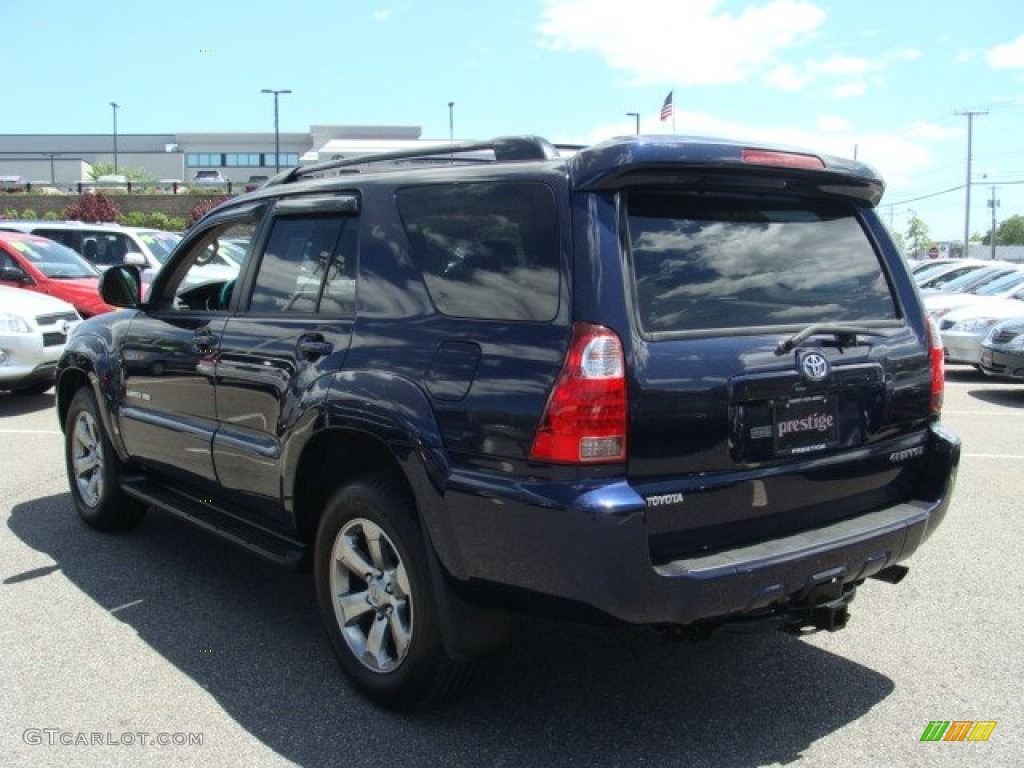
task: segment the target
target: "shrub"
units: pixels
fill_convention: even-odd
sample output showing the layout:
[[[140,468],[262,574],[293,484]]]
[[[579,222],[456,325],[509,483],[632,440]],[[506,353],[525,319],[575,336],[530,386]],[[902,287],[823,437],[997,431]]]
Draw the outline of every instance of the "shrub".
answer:
[[[42,217],[43,220],[50,221],[57,221],[61,219],[61,216],[59,212],[50,210],[46,212]]]
[[[187,222],[187,227],[190,227],[211,210],[229,198],[229,195],[222,195],[217,198],[204,201],[193,208]]]
[[[104,222],[119,222],[121,215],[119,207],[102,192],[91,193],[87,192],[80,196],[78,202],[69,205],[65,211],[65,219],[77,220],[91,223]]]
[[[179,231],[185,229],[186,225],[185,220],[180,217],[172,217],[161,211],[149,212],[133,211],[122,215],[121,223],[130,226],[144,227],[172,231]]]
[[[121,223],[128,226],[136,226],[141,227],[148,226],[147,222],[150,217],[147,213],[140,211],[132,211],[122,215],[121,219]]]

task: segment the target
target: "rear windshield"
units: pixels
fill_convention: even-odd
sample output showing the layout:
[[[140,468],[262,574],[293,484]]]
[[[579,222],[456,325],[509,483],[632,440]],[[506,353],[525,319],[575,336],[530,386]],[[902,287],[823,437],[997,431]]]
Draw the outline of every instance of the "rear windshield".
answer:
[[[875,251],[850,206],[826,201],[700,196],[655,192],[632,192],[627,201],[629,239],[637,305],[642,327],[647,334],[774,326],[804,326],[814,323],[889,320],[899,316]]]

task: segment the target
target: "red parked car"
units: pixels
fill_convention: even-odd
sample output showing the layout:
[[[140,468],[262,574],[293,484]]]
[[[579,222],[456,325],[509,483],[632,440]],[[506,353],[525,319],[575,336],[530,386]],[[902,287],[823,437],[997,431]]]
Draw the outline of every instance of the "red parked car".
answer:
[[[72,249],[43,237],[13,232],[0,232],[0,284],[26,289],[60,298],[73,305],[82,317],[89,317],[114,309],[100,298],[98,291],[99,271]]]

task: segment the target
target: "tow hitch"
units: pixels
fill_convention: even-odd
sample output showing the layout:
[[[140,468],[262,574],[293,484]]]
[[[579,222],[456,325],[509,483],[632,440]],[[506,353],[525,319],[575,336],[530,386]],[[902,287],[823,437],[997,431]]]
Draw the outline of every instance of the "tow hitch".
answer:
[[[836,582],[817,585],[804,596],[784,606],[784,618],[782,630],[794,634],[807,634],[811,632],[825,630],[833,632],[844,628],[849,620],[849,603],[854,599],[856,592],[856,585]]]

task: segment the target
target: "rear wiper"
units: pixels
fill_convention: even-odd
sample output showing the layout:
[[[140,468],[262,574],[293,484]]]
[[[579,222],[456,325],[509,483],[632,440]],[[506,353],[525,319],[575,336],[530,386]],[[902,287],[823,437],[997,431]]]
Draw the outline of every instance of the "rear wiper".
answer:
[[[834,336],[839,347],[854,346],[858,335],[885,336],[885,334],[876,329],[865,326],[825,323],[811,325],[784,340],[780,341],[775,350],[775,354],[780,356],[795,348],[812,336],[825,334]]]

